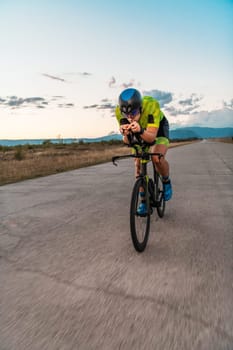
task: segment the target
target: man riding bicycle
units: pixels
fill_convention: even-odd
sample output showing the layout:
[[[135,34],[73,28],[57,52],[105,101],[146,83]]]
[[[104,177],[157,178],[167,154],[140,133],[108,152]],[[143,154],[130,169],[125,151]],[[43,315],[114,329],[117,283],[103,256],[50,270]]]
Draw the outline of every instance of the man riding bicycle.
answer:
[[[172,188],[171,181],[169,177],[169,164],[165,157],[169,144],[169,123],[160,108],[159,102],[151,96],[144,96],[142,97],[139,91],[133,88],[123,90],[119,97],[119,103],[115,111],[116,117],[120,127],[120,131],[123,136],[123,142],[130,145],[132,136],[134,136],[141,141],[151,145],[151,152],[156,153],[161,153],[164,157],[153,156],[152,160],[156,168],[163,178],[164,200],[167,201],[171,199],[172,195]],[[140,195],[142,200],[138,209],[139,214],[143,214],[147,211],[146,204],[144,199],[144,195],[143,191]],[[135,160],[135,172],[136,178],[140,173],[140,161],[137,157]]]

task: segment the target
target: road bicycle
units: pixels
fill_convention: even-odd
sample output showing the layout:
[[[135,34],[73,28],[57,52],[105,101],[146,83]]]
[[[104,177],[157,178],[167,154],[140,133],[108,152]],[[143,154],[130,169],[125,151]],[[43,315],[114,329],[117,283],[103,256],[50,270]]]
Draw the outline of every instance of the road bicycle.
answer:
[[[148,175],[148,171],[147,167],[149,162],[152,160],[152,156],[158,156],[160,160],[164,156],[160,153],[152,153],[148,152],[150,144],[145,143],[143,144],[138,141],[133,141],[128,146],[134,149],[134,153],[126,155],[114,156],[112,159],[113,164],[117,165],[116,161],[125,158],[140,158],[140,174],[136,179],[132,192],[130,208],[130,229],[132,241],[135,249],[139,252],[143,252],[145,249],[148,241],[150,229],[150,220],[155,207],[159,217],[162,218],[165,212],[165,204],[163,186],[162,178],[156,169],[154,164],[152,161],[153,176]],[[142,191],[145,195],[144,199],[145,201],[147,210],[145,214],[139,214],[138,211],[139,204],[141,203],[141,195]]]

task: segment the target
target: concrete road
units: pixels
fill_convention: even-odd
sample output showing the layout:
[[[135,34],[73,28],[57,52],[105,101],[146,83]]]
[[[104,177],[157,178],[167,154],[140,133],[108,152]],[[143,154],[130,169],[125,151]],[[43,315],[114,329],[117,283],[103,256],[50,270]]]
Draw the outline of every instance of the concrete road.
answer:
[[[207,142],[170,149],[168,157],[171,165],[174,193],[173,199],[168,203],[165,217],[160,220],[154,212],[148,245],[143,254],[137,254],[132,245],[129,230],[129,205],[134,171],[131,160],[122,160],[116,168],[110,163],[0,187],[0,350],[109,350],[113,349],[190,350],[233,350],[233,145]]]

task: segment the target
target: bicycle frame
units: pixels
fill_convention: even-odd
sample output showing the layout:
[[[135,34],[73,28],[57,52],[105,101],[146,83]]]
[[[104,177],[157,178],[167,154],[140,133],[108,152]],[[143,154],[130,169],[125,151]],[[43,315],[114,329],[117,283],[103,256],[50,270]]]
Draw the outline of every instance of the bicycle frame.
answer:
[[[145,149],[150,145],[146,144],[143,146],[139,145],[141,146],[141,152],[139,152],[138,148],[134,145],[138,145],[137,143],[135,144],[130,144],[129,147],[131,147],[135,150],[135,154],[132,154],[117,156],[112,157],[112,161],[115,166],[117,166],[116,160],[126,158],[139,158],[140,160],[141,165],[140,169],[140,173],[138,177],[146,179],[147,187],[148,189],[149,180],[149,176],[147,172],[147,165],[148,163],[151,159],[153,155],[158,156],[160,160],[160,158],[164,157],[164,155],[160,153],[156,152],[155,153],[149,152]],[[154,183],[156,179],[156,176],[159,176],[155,167],[153,163],[153,173]],[[160,202],[154,197],[154,192],[153,195],[153,199],[154,207],[158,206]]]

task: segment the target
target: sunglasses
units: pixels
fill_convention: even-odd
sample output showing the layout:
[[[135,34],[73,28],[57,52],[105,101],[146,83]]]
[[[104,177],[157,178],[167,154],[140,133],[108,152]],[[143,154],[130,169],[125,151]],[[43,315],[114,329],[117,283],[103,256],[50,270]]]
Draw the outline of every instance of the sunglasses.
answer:
[[[129,117],[133,117],[133,118],[139,114],[140,110],[138,109],[139,108],[135,109],[131,111],[128,113],[122,112],[122,113],[126,118]]]

